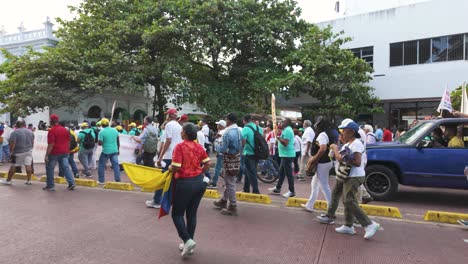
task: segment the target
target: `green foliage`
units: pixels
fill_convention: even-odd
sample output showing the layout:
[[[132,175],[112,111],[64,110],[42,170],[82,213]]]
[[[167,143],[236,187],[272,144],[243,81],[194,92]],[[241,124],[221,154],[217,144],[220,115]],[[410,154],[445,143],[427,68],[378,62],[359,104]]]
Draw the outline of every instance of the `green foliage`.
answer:
[[[463,85],[461,85],[451,92],[450,94],[452,106],[453,109],[459,111],[461,107],[462,91]],[[465,88],[468,93],[468,85],[466,85]]]

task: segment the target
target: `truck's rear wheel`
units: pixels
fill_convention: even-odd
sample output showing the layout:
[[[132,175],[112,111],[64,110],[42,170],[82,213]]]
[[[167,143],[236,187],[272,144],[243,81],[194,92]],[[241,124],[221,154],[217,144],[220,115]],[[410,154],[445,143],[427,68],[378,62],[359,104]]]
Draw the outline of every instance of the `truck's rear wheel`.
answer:
[[[394,199],[398,191],[398,178],[393,170],[383,165],[371,165],[366,168],[366,175],[365,186],[369,193],[375,200],[386,201]]]

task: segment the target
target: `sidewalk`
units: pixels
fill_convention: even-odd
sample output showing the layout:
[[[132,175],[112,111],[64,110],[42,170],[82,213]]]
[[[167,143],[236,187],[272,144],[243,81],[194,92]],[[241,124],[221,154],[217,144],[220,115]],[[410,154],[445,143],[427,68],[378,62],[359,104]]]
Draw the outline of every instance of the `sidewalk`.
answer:
[[[181,260],[177,246],[180,242],[170,216],[157,220],[157,210],[145,208],[143,203],[149,194],[134,192],[125,192],[82,187],[74,191],[66,191],[64,185],[58,185],[55,193],[41,191],[42,184],[36,183],[32,186],[25,186],[22,181],[15,181],[13,186],[0,186],[0,221],[1,245],[0,258],[2,263],[72,264],[93,263],[137,264],[156,263],[370,263],[468,263],[468,245],[462,241],[468,237],[468,232],[456,226],[450,227],[433,224],[410,223],[384,219],[377,220],[385,228],[369,241],[363,240],[363,229],[358,229],[358,235],[343,235],[335,233],[334,226],[321,225],[315,221],[315,215],[301,210],[243,203],[239,203],[239,217],[225,217],[212,207],[212,199],[203,199],[199,211],[198,225],[195,239],[198,243],[195,255],[186,261]],[[337,223],[343,223],[341,217]]]

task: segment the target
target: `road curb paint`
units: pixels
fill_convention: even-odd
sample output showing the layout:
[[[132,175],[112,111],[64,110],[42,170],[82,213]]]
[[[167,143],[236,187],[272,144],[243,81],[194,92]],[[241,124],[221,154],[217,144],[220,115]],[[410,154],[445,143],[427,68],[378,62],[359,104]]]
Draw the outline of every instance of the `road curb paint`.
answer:
[[[375,216],[379,216],[395,218],[402,218],[402,216],[398,208],[394,207],[383,206],[373,205],[364,204],[360,204],[361,209],[368,215]]]
[[[156,190],[152,188],[143,188],[142,187],[141,192],[154,193]]]
[[[239,201],[251,202],[254,203],[271,204],[271,200],[269,196],[267,195],[261,194],[257,194],[241,192],[236,192],[236,199]]]
[[[67,183],[65,179],[61,177],[54,177],[54,183],[60,184],[64,184]],[[48,178],[44,175],[45,176],[40,177],[39,181],[42,182],[46,182],[46,178]]]
[[[449,212],[435,211],[430,211],[430,210],[425,213],[424,218],[425,221],[428,221],[446,223],[457,224],[457,220],[459,220],[468,219],[468,214],[458,213]]]
[[[79,186],[92,187],[96,187],[98,185],[96,181],[95,180],[87,179],[75,179],[75,184]]]
[[[7,178],[8,173],[6,172],[0,172],[0,178]]]
[[[129,183],[117,182],[106,182],[104,186],[104,189],[112,189],[116,190],[131,191],[133,190],[133,186]]]
[[[203,197],[208,198],[219,199],[221,197],[217,190],[207,189],[205,192]]]
[[[289,207],[301,207],[301,204],[306,204],[308,200],[309,199],[303,198],[289,197],[285,205]],[[329,209],[328,208],[327,202],[323,200],[316,200],[315,204],[314,205],[314,209],[325,210]]]
[[[13,177],[13,179],[22,180],[27,180],[27,174],[21,173],[15,173]],[[33,181],[37,181],[37,177],[33,175],[31,177],[32,182]]]

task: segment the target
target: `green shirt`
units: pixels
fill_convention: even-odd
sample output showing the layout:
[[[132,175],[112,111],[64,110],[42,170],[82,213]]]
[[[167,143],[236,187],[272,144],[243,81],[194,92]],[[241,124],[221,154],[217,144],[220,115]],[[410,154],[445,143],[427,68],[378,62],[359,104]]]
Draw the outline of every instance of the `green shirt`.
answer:
[[[136,129],[138,128],[132,128],[129,132],[128,134],[134,136],[135,136],[138,130]]]
[[[291,127],[289,126],[282,131],[280,138],[284,139],[288,139],[289,141],[288,145],[284,145],[280,142],[278,142],[279,157],[295,157],[296,155],[294,145],[294,133]]]
[[[243,154],[246,155],[253,155],[255,154],[253,149],[251,148],[254,147],[254,132],[251,128],[255,129],[253,130],[258,130],[261,135],[263,135],[263,129],[259,127],[255,124],[256,123],[251,122],[247,124],[246,124],[242,130],[241,132],[243,141],[244,140],[246,140],[246,142],[244,146],[244,150]]]
[[[94,131],[92,128],[88,128],[79,132],[78,135],[80,150],[87,150],[83,147],[84,139],[85,141],[85,136],[86,134],[91,132],[91,134],[94,140],[96,137]]]
[[[101,130],[98,136],[98,141],[103,143],[102,144],[102,153],[107,154],[111,154],[116,153],[118,152],[118,148],[117,141],[119,136],[119,132],[114,128],[110,127],[105,127],[105,128]]]

